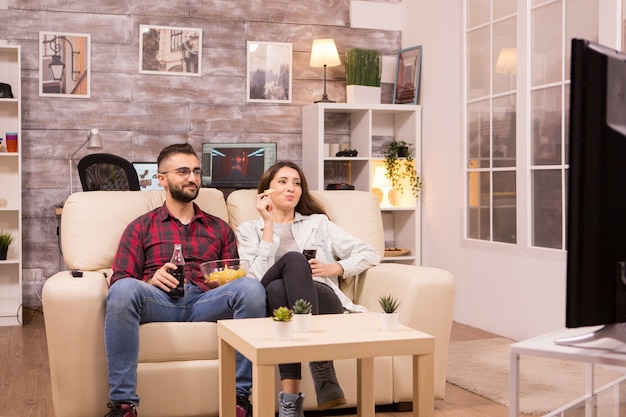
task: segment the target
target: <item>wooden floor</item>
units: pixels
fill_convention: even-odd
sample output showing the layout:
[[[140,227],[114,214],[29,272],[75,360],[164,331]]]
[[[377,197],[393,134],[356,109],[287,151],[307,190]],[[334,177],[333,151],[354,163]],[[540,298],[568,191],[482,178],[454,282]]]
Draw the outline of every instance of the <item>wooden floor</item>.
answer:
[[[52,406],[50,382],[43,313],[26,310],[24,314],[25,326],[0,327],[0,417],[55,417]],[[449,384],[446,389],[446,400],[435,402],[435,417],[507,417],[509,409]],[[472,340],[492,337],[496,335],[454,322],[451,340]],[[380,412],[376,416],[385,417],[411,417],[411,412]],[[106,408],[104,403],[102,415],[106,414]],[[322,414],[314,413],[316,417]]]

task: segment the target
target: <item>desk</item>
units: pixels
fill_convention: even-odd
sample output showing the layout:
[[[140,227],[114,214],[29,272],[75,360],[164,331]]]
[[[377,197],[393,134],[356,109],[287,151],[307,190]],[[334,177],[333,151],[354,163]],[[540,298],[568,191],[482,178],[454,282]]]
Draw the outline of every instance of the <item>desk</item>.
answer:
[[[402,325],[395,331],[381,332],[378,313],[355,313],[336,315],[317,315],[312,317],[311,330],[306,333],[295,333],[289,341],[274,341],[271,318],[220,320],[218,326],[220,396],[219,415],[223,417],[235,417],[235,355],[237,350],[252,361],[253,369],[252,405],[254,417],[273,417],[275,413],[275,372],[279,363],[288,363],[357,358],[357,408],[359,417],[375,417],[374,384],[374,357],[409,355],[413,356],[413,416],[418,417],[432,417],[434,413],[434,371],[433,367],[434,337]]]
[[[599,326],[585,328],[561,330],[512,344],[510,348],[509,400],[509,417],[519,417],[519,361],[522,354],[539,356],[557,359],[583,362],[587,363],[585,382],[585,397],[591,397],[598,393],[594,384],[594,364],[600,364],[618,366],[626,366],[626,346],[620,343],[610,342],[603,345],[603,341],[597,342],[593,348],[556,345],[555,340],[562,338],[577,336],[599,328]],[[592,411],[587,409],[585,416],[593,415]],[[622,349],[621,353],[618,349]]]

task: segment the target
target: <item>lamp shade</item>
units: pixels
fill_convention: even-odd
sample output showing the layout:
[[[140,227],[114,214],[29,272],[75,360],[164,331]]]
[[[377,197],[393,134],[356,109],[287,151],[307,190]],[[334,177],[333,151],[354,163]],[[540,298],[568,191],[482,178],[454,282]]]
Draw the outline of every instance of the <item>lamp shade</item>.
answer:
[[[384,188],[392,187],[391,181],[386,175],[386,168],[382,166],[375,167],[374,176],[372,182],[373,187],[379,188],[383,189]]]
[[[313,41],[310,62],[310,67],[333,67],[341,65],[341,63],[335,43],[333,39],[317,39]]]
[[[516,74],[516,48],[502,48],[499,53],[495,68],[495,72],[499,74]]]
[[[89,150],[101,150],[103,147],[101,139],[99,135],[99,129],[96,128],[92,128],[88,137],[87,148]]]

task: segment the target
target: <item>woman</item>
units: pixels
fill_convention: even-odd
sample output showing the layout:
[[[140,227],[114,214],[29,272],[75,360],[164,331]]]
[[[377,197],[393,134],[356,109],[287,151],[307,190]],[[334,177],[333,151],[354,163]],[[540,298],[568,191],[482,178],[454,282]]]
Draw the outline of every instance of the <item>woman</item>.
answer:
[[[240,225],[237,231],[240,257],[252,261],[249,274],[260,279],[267,291],[267,306],[270,311],[281,306],[291,307],[300,297],[312,303],[313,314],[340,314],[346,311],[367,311],[364,307],[353,304],[349,298],[342,293],[338,286],[338,276],[354,276],[379,263],[378,255],[371,246],[352,236],[329,220],[321,204],[310,194],[304,174],[295,163],[282,160],[267,169],[259,183],[256,207],[261,216],[260,220],[249,221]],[[318,408],[322,410],[346,404],[346,400],[337,380],[332,360],[309,363],[316,391]],[[302,406],[304,396],[300,391],[301,363],[279,365],[282,391],[279,395],[279,417],[303,416]],[[313,232],[317,234],[316,256],[308,261],[302,253],[306,242]]]

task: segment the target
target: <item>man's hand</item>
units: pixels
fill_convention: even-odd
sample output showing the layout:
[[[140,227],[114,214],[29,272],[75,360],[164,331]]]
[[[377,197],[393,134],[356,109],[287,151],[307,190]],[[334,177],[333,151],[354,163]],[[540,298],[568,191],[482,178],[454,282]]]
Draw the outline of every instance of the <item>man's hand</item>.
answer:
[[[173,270],[178,269],[176,265],[170,262],[168,262],[156,271],[152,278],[148,282],[149,284],[159,288],[166,292],[170,292],[170,289],[176,288],[178,284],[178,280],[169,273],[169,270]]]

